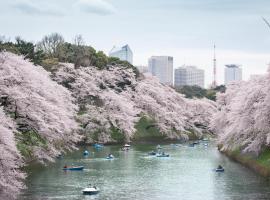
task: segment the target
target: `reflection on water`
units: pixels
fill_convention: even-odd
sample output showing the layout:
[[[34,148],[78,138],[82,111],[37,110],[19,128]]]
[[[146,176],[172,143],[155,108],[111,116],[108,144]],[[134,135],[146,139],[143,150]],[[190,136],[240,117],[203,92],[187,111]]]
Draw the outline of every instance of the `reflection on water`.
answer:
[[[36,166],[31,166],[27,184],[28,188],[23,195],[22,199],[87,199],[117,199],[115,200],[128,199],[161,200],[167,199],[172,200],[224,200],[238,200],[270,199],[270,184],[267,179],[260,177],[244,167],[231,161],[217,151],[214,145],[205,146],[201,144],[194,147],[188,147],[188,145],[183,145],[176,147],[169,145],[163,145],[162,151],[169,153],[171,157],[167,158],[159,158],[147,155],[151,150],[155,150],[155,145],[138,145],[132,146],[132,150],[125,152],[120,151],[120,146],[105,146],[102,150],[98,151],[92,147],[82,148],[81,150],[65,156],[65,157],[46,167]],[[101,190],[100,194],[93,196],[83,196],[81,190],[90,183],[98,186]],[[77,164],[86,166],[84,171],[73,171],[63,172],[62,167],[66,164]],[[212,170],[220,163],[225,169],[225,173],[217,173]],[[116,158],[113,160],[106,160],[105,157],[111,152]],[[90,155],[86,157],[82,156],[85,149],[90,150]]]

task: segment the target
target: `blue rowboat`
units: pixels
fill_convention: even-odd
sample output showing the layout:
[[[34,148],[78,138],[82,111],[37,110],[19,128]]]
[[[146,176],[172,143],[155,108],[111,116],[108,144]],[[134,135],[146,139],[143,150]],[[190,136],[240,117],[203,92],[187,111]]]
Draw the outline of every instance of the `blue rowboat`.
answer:
[[[101,144],[97,144],[97,143],[93,145],[95,148],[102,148],[104,146]]]
[[[83,170],[84,168],[84,166],[66,166],[68,167],[64,167],[63,170],[67,170],[76,171]]]
[[[85,156],[89,155],[89,151],[85,150],[83,153],[84,157]]]

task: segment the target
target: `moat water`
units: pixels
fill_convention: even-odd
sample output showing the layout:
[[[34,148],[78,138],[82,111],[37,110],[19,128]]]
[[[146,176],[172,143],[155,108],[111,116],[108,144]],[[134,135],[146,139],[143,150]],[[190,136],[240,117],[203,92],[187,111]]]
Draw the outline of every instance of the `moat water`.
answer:
[[[132,145],[131,151],[125,152],[121,151],[119,146],[106,146],[102,149],[98,150],[90,146],[82,148],[77,151],[66,155],[61,159],[57,159],[56,162],[45,167],[41,166],[30,166],[28,169],[29,175],[26,182],[28,189],[26,189],[20,199],[34,200],[39,199],[72,200],[83,199],[122,200],[126,199],[139,200],[238,200],[255,200],[270,199],[270,182],[266,179],[254,173],[245,167],[230,160],[219,152],[214,144],[209,144],[208,147],[202,142],[194,147],[189,147],[188,144],[182,144],[178,146],[168,144],[162,145],[162,150],[170,154],[170,158],[160,158],[153,156],[148,156],[147,153],[156,149],[156,144],[150,144]],[[93,196],[83,196],[82,191],[88,184],[97,185],[100,189],[100,193]],[[82,165],[86,168],[82,171],[63,171],[62,167],[66,164]],[[220,164],[225,168],[225,173],[218,173],[213,170]],[[115,156],[115,160],[106,160],[105,158],[110,152]],[[83,156],[83,151],[87,149],[90,153],[88,157]]]

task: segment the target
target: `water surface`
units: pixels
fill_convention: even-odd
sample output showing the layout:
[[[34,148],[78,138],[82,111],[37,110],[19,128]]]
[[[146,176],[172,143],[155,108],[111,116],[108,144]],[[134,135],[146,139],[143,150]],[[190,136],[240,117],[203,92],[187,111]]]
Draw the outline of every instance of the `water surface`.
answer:
[[[104,199],[120,200],[125,199],[162,200],[166,199],[171,200],[241,200],[253,200],[270,199],[270,184],[268,180],[254,173],[248,169],[230,160],[218,152],[214,144],[205,147],[202,143],[194,147],[190,147],[186,144],[176,147],[172,145],[162,145],[162,150],[170,154],[170,158],[159,158],[152,156],[148,156],[147,152],[154,150],[156,145],[145,144],[132,146],[132,150],[125,152],[120,151],[120,146],[105,146],[102,150],[97,150],[92,147],[81,148],[79,151],[66,155],[63,159],[59,159],[53,164],[46,167],[36,166],[31,166],[27,183],[28,188],[20,199],[34,200],[39,199],[63,199],[67,200],[80,199]],[[98,195],[92,196],[83,196],[81,190],[91,183],[99,187],[101,191]],[[62,167],[66,164],[77,164],[86,166],[84,171],[73,171],[63,172]],[[220,164],[225,167],[225,173],[217,173],[212,170]],[[116,158],[113,160],[106,160],[105,157],[111,152]],[[87,157],[82,156],[85,149],[90,150],[90,155]]]

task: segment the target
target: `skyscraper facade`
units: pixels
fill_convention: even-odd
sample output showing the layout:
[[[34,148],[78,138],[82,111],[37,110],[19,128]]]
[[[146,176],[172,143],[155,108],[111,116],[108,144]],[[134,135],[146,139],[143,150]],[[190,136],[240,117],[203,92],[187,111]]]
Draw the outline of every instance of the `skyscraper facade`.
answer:
[[[204,86],[204,70],[198,68],[194,66],[183,66],[185,67],[180,67],[176,69],[175,68],[174,78],[175,76],[175,81],[174,85],[177,86],[183,86],[187,85],[191,86],[195,85],[199,86],[203,88]]]
[[[111,51],[109,52],[109,56],[112,57],[116,57],[123,61],[127,61],[131,64],[133,64],[133,53],[129,46],[130,45],[126,45],[122,47],[113,47]]]
[[[242,79],[242,69],[239,65],[231,64],[229,65],[225,65],[225,85],[229,84],[230,82],[237,81],[241,81]]]
[[[154,76],[155,76],[159,79],[161,83],[168,85],[173,85],[174,81],[173,80],[173,57],[167,56],[151,56],[153,57],[149,58],[148,65],[149,72]]]
[[[141,66],[136,66],[136,67],[139,71],[141,73],[147,73],[148,71],[148,66],[139,65]]]

